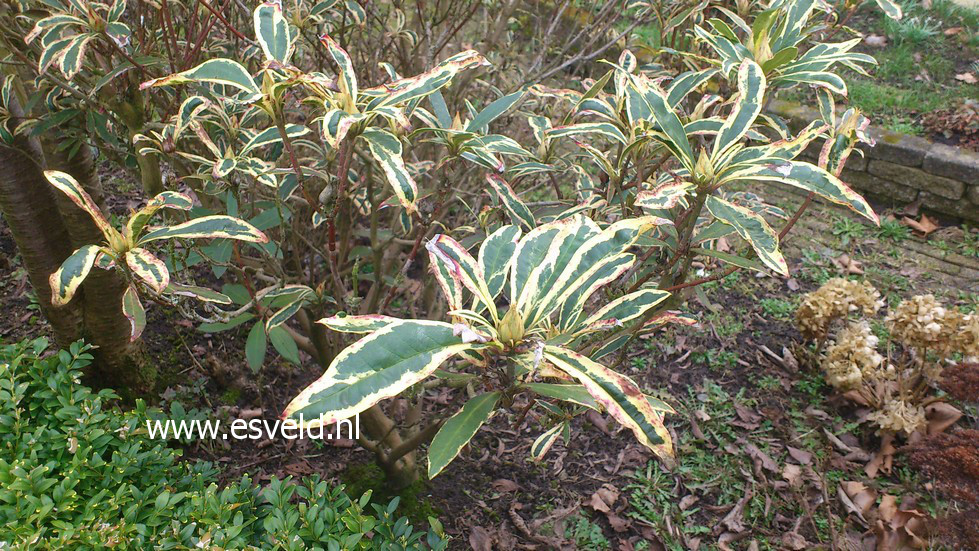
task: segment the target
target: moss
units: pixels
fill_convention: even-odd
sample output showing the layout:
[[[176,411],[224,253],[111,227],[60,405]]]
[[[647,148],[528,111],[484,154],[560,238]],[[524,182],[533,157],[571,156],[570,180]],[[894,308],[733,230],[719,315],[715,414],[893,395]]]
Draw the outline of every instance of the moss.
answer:
[[[371,503],[386,504],[394,497],[400,497],[397,514],[404,516],[414,523],[426,523],[429,517],[438,517],[443,513],[428,500],[428,490],[424,482],[420,480],[408,487],[399,491],[393,491],[386,485],[383,471],[375,463],[359,463],[349,465],[338,477],[345,486],[348,494],[356,498],[368,491],[372,492]]]
[[[220,399],[223,403],[229,405],[233,405],[237,404],[240,398],[241,392],[240,388],[228,388],[225,392],[221,394]]]

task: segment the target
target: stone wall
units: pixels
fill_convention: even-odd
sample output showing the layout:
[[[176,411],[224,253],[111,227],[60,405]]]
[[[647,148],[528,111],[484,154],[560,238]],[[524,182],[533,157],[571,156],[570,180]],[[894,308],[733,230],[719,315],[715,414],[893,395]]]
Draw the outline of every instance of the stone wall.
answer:
[[[870,132],[877,142],[874,148],[862,146],[864,157],[856,153],[851,155],[841,175],[841,179],[869,198],[891,204],[898,205],[919,201],[924,210],[974,223],[979,221],[979,154],[917,137],[888,131],[873,127]],[[770,107],[771,111],[785,118],[794,132],[812,121],[820,118],[817,110],[794,103],[775,100]],[[820,147],[811,147],[801,157],[814,162]]]

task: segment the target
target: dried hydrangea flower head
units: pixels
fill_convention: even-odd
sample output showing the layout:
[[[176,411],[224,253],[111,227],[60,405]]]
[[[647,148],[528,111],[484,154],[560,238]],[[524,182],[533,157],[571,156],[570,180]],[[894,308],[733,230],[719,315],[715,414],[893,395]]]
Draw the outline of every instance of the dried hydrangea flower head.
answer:
[[[974,313],[966,315],[961,313],[958,317],[953,338],[953,346],[954,350],[962,353],[966,361],[979,363],[979,314]]]
[[[945,308],[932,294],[915,296],[904,301],[890,312],[886,320],[892,338],[909,347],[929,350],[946,355],[952,351],[956,334],[958,332],[960,319],[965,316],[956,311]]]
[[[825,357],[822,363],[827,382],[835,388],[842,390],[851,390],[859,386],[865,379],[873,381],[884,377],[888,372],[879,368],[884,360],[877,350],[879,339],[873,334],[868,321],[851,322],[836,335],[835,342],[827,348]]]
[[[900,398],[893,398],[884,403],[883,407],[869,415],[868,419],[877,423],[882,430],[897,433],[902,432],[908,435],[925,426],[926,420],[924,408],[918,405],[912,404]]]
[[[796,312],[797,325],[805,337],[811,339],[819,339],[826,338],[830,325],[834,320],[839,319],[859,310],[863,315],[870,315],[876,312],[883,304],[878,291],[869,283],[837,278],[833,278],[815,291],[807,294]]]

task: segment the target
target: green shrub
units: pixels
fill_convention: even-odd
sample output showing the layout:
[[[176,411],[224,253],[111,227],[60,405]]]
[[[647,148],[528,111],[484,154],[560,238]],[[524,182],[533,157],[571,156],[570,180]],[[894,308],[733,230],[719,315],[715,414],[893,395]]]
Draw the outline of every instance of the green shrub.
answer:
[[[274,478],[264,489],[246,477],[221,489],[216,483],[217,469],[208,462],[177,462],[180,452],[146,436],[147,407],[141,402],[133,411],[123,412],[108,408],[115,395],[107,390],[96,393],[78,383],[81,369],[90,363],[89,346],[78,343],[55,354],[44,356],[48,341],[40,339],[11,346],[0,346],[0,548],[74,549],[113,546],[119,549],[253,548],[272,549],[386,549],[445,548],[446,543],[440,535],[416,531],[405,518],[394,518],[397,498],[385,507],[375,505],[368,511],[369,492],[355,502],[343,490],[315,477],[296,482]]]

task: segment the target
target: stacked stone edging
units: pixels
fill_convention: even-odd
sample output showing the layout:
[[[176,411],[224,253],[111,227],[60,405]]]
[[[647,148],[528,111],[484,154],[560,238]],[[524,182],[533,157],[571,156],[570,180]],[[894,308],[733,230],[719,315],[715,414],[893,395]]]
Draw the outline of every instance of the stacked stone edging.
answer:
[[[878,144],[872,148],[860,144],[865,156],[851,155],[841,175],[842,180],[873,199],[901,205],[919,200],[923,209],[974,223],[979,221],[979,153],[930,141],[926,139],[871,127],[870,132]],[[795,103],[777,100],[768,109],[786,119],[791,129],[797,131],[820,116],[817,110]],[[801,156],[813,161],[818,155],[818,147],[810,147]]]

